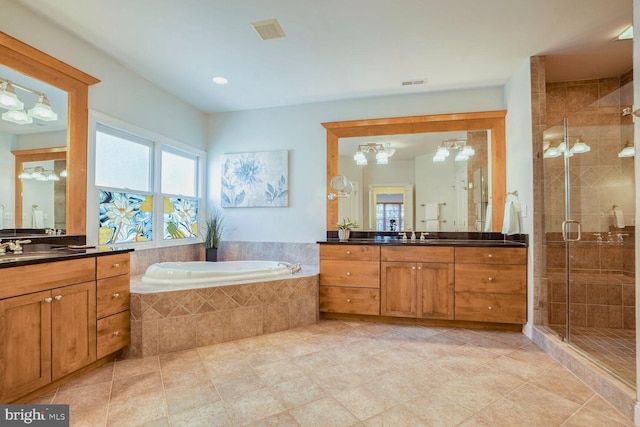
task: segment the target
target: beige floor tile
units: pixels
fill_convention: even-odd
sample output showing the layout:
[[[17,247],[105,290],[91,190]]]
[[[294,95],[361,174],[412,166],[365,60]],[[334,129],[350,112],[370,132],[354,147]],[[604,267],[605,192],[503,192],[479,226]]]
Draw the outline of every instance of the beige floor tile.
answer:
[[[170,417],[171,427],[209,427],[213,426],[220,427],[225,427],[233,425],[222,402],[216,402],[197,407],[175,414]]]
[[[369,388],[365,385],[360,385],[360,386],[339,392],[333,395],[335,399],[360,420],[365,420],[391,407],[391,405],[385,404],[384,400],[378,398],[375,394],[371,393]]]
[[[385,411],[363,422],[364,425],[370,427],[385,427],[398,426],[429,427],[428,423],[420,418],[403,405],[399,405]]]
[[[264,419],[258,422],[250,425],[253,427],[296,427],[301,426],[296,421],[290,414],[286,413],[282,413]]]
[[[176,387],[165,387],[166,398],[169,414],[173,415],[189,409],[193,409],[220,401],[221,399],[215,387],[209,382],[208,384],[200,384],[184,385]]]
[[[155,357],[150,357],[138,359],[130,359],[120,360],[116,362],[115,367],[114,378],[116,379],[138,375],[151,372],[155,372],[160,370],[160,363],[158,357],[154,356]]]
[[[76,387],[58,391],[52,401],[53,404],[68,404],[70,419],[73,425],[102,426],[106,425],[107,417],[107,412],[109,405],[109,398],[111,390],[111,382],[99,382],[101,383],[87,385],[80,387]]]
[[[448,399],[444,396],[435,393],[431,393],[404,403],[404,405],[413,413],[432,426],[437,427],[455,426],[473,414],[472,411]]]
[[[327,393],[315,383],[312,379],[307,376],[304,376],[280,383],[271,387],[272,392],[287,409],[291,409],[322,398],[327,396]]]
[[[279,361],[284,360],[289,358],[288,354],[284,350],[279,347],[264,347],[266,348],[261,348],[251,351],[248,360],[252,367],[256,368]]]
[[[446,397],[450,400],[472,411],[478,411],[503,397],[502,393],[482,386],[471,384],[468,380],[462,379],[458,379],[444,384],[434,390],[434,393],[442,395]]]
[[[164,393],[161,386],[158,392],[132,396],[127,399],[112,399],[109,408],[107,422],[107,426],[112,426],[116,427],[136,425],[146,423],[150,423],[154,420],[164,418],[168,415]]]
[[[162,355],[158,356],[160,364],[162,370],[170,370],[174,368],[179,368],[184,364],[201,362],[200,355],[196,349],[191,349],[193,350],[189,350]]]
[[[309,427],[335,427],[350,426],[358,422],[358,419],[333,398],[327,397],[322,399],[315,401],[289,411],[290,415],[302,426]]]
[[[538,365],[526,362],[510,357],[512,353],[505,356],[501,356],[490,363],[492,367],[524,381],[529,381],[547,369],[553,366],[552,364],[544,364]]]
[[[114,368],[114,364],[115,363],[111,362],[92,371],[61,386],[59,390],[64,390],[74,388],[83,387],[89,385],[96,384],[104,382],[110,382],[113,380]]]
[[[350,371],[348,367],[339,364],[326,367],[319,367],[315,370],[307,373],[313,380],[317,384],[324,390],[329,393],[333,393],[341,391],[348,388],[356,386],[362,382],[362,379],[357,375]]]
[[[630,426],[634,426],[629,422],[621,423],[598,413],[587,408],[584,407],[579,410],[564,423],[562,427],[581,427],[588,426],[609,427]]]
[[[173,365],[169,368],[162,368],[162,379],[165,387],[176,387],[192,385],[203,385],[210,384],[209,372],[206,368],[203,363],[198,360],[197,362],[187,363],[179,366]]]
[[[258,367],[254,367],[254,371],[265,385],[271,386],[306,375],[304,371],[291,363],[289,359],[281,360],[268,364],[262,365]]]
[[[268,417],[284,412],[285,408],[270,389],[264,388],[238,396],[231,400],[225,400],[225,406],[230,417],[235,425],[247,425],[261,420]]]
[[[623,423],[628,423],[629,420],[599,395],[595,394],[589,401],[585,403],[585,407],[608,417],[618,422]]]
[[[246,370],[213,377],[211,379],[222,399],[226,401],[249,392],[255,391],[265,387],[265,385],[257,374],[251,370]]]
[[[531,380],[530,383],[540,388],[551,392],[566,399],[582,404],[588,401],[595,393],[574,375],[565,368],[558,365],[543,372]]]

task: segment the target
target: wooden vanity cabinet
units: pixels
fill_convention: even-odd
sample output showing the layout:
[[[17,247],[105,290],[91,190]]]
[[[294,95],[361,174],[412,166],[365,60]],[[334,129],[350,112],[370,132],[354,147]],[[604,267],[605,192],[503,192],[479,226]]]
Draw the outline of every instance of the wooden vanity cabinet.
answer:
[[[428,319],[454,319],[454,253],[452,247],[416,247],[390,246],[381,248],[381,315],[385,316],[423,318]]]
[[[368,245],[357,245],[342,244],[338,245],[320,245],[320,287],[319,304],[321,312],[375,315],[380,315],[380,246]]]
[[[527,252],[526,248],[494,248],[467,247],[455,249],[456,260],[455,267],[455,319],[460,320],[522,324],[526,323],[526,306]]]
[[[96,328],[95,258],[81,259],[8,268],[2,270],[3,285],[0,290],[0,374],[3,380],[0,384],[0,401],[9,402],[91,363],[96,360]]]
[[[130,276],[129,253],[97,257],[97,264],[97,357],[102,358],[130,344]]]

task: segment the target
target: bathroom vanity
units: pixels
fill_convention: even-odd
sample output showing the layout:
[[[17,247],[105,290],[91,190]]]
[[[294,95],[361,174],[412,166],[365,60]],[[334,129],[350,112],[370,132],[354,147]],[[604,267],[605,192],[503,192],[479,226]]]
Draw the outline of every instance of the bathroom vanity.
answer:
[[[366,239],[340,242],[335,238],[320,243],[320,311],[323,317],[334,318],[400,319],[420,324],[437,323],[464,326],[470,326],[469,322],[483,326],[518,325],[526,324],[527,304],[527,244],[522,241],[441,239],[423,242],[417,241]]]
[[[113,358],[115,352],[129,344],[129,250],[91,250],[52,250],[50,254],[45,252],[1,255],[0,260],[0,376],[0,402],[7,403],[21,401],[51,386],[56,386],[75,373],[84,372]]]

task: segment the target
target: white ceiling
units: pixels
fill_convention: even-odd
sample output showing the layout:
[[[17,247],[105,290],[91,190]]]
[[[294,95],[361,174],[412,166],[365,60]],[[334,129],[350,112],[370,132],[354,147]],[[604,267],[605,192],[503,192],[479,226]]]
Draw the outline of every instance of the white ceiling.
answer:
[[[533,55],[548,55],[548,81],[618,76],[632,67],[632,41],[611,41],[632,22],[632,0],[276,0],[107,0],[19,0],[22,4],[67,29],[118,60],[130,69],[205,112],[217,112],[298,104],[352,98],[502,85]],[[286,34],[286,38],[262,41],[249,23],[276,18]],[[219,75],[226,77],[230,83],[223,86],[213,85],[211,78]],[[401,81],[425,79],[427,84],[403,87]]]

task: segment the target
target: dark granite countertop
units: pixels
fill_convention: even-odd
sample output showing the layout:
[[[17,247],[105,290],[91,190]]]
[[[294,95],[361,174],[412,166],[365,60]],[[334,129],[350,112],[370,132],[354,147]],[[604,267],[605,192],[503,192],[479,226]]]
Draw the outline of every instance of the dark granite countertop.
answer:
[[[528,235],[521,234],[512,236],[506,236],[500,233],[466,232],[438,232],[430,233],[423,241],[418,238],[411,240],[410,237],[411,233],[407,233],[407,240],[402,239],[398,233],[382,232],[364,232],[352,231],[350,239],[346,241],[340,241],[337,235],[337,231],[328,231],[326,240],[318,241],[319,244],[336,244],[402,246],[434,246],[491,247],[528,247]],[[417,232],[417,236],[421,236],[421,232]]]
[[[48,245],[48,248],[43,247],[43,244],[37,244],[29,248],[28,244],[23,246],[25,252],[18,254],[8,252],[0,256],[0,269],[4,268],[45,263],[61,261],[82,258],[102,256],[123,253],[132,252],[134,249],[124,248],[110,248],[106,247],[81,249],[79,245],[65,246]]]

